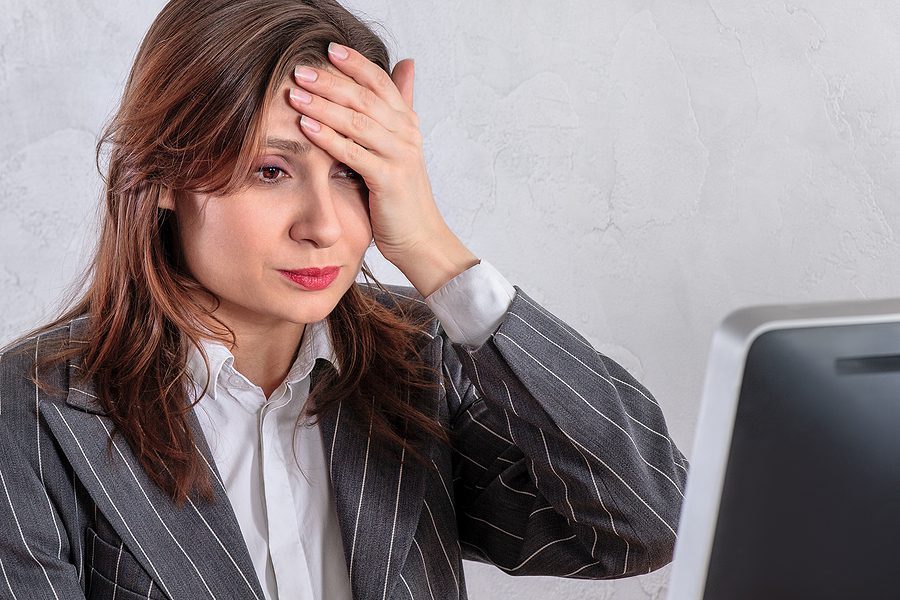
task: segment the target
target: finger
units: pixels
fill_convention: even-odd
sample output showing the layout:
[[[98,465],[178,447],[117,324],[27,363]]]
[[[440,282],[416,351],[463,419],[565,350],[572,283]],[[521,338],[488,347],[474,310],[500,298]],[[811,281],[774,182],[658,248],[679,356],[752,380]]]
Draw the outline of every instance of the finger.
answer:
[[[332,42],[329,46],[328,55],[333,65],[352,78],[361,85],[371,90],[380,98],[397,111],[404,111],[407,106],[397,87],[388,74],[380,67],[355,50]]]
[[[397,134],[389,131],[376,121],[365,114],[333,102],[320,96],[316,96],[300,89],[292,88],[290,92],[290,100],[295,109],[319,122],[324,124],[346,137],[353,139],[357,144],[381,156],[393,156],[397,154],[399,146]]]
[[[402,98],[409,108],[413,108],[414,61],[413,59],[404,59],[397,63],[394,67],[391,74],[391,78],[400,92]]]
[[[404,127],[404,120],[400,114],[390,106],[373,91],[352,80],[340,76],[326,70],[301,65],[295,68],[294,79],[298,85],[310,92],[338,104],[351,108],[372,118],[390,131],[396,131]]]
[[[383,161],[351,139],[343,136],[330,127],[306,115],[302,115],[300,121],[303,132],[306,137],[337,160],[357,172],[368,182],[380,169]]]

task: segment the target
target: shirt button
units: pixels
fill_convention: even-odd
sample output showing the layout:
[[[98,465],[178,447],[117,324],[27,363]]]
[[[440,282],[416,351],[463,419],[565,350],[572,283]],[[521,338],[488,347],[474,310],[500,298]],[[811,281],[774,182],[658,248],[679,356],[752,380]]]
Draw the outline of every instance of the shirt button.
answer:
[[[243,387],[243,380],[239,376],[235,375],[231,375],[228,380],[229,385],[240,388]]]

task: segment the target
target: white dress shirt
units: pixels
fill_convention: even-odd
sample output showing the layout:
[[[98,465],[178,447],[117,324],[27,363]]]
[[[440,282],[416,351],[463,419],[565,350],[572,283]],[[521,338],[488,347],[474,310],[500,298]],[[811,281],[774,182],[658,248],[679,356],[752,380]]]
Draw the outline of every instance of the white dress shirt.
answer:
[[[194,409],[209,445],[267,600],[351,598],[350,584],[320,430],[317,425],[295,425],[309,393],[310,374],[317,358],[325,358],[337,366],[326,320],[306,325],[299,352],[283,383],[267,399],[262,389],[233,368],[234,357],[224,345],[210,340],[201,340],[210,362],[211,382],[207,393]],[[425,299],[452,342],[476,347],[485,342],[500,324],[514,296],[514,287],[495,269],[484,260],[450,281]],[[201,393],[208,374],[199,352],[193,346],[189,348],[188,369],[195,386],[195,397]]]

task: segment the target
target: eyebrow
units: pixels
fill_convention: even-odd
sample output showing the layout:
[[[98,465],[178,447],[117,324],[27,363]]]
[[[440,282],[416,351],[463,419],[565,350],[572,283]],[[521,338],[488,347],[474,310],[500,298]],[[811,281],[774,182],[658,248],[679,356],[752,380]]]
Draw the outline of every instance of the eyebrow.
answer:
[[[284,152],[301,156],[309,152],[310,148],[310,144],[309,143],[281,138],[267,138],[265,143],[266,147],[283,151]]]

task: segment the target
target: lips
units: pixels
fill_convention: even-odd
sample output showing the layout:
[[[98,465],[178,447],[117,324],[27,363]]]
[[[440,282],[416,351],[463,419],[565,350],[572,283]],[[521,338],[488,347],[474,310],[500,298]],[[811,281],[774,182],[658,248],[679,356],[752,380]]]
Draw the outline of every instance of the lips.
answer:
[[[281,272],[306,277],[321,277],[329,275],[339,270],[341,268],[333,265],[328,267],[318,268],[308,268],[293,270],[286,270]]]
[[[279,270],[282,275],[302,288],[308,290],[321,290],[327,288],[337,277],[340,271],[340,267],[334,266],[316,268],[315,267],[292,270]]]

